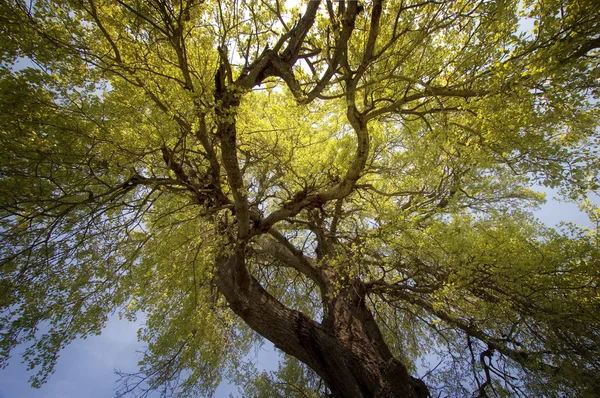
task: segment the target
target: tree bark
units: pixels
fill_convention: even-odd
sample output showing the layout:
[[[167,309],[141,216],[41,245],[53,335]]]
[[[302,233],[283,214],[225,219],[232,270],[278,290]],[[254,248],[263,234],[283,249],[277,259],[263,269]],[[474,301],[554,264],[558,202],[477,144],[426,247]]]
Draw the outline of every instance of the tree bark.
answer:
[[[311,367],[327,384],[334,396],[347,398],[388,397],[424,398],[428,396],[428,389],[422,381],[411,376],[404,365],[391,354],[370,311],[364,303],[365,289],[361,282],[357,281],[336,296],[329,304],[328,314],[321,324],[299,312],[285,307],[265,290],[247,270],[243,248],[239,247],[230,257],[220,257],[217,261],[218,275],[217,286],[229,303],[232,310],[254,330],[272,342],[280,349]]]

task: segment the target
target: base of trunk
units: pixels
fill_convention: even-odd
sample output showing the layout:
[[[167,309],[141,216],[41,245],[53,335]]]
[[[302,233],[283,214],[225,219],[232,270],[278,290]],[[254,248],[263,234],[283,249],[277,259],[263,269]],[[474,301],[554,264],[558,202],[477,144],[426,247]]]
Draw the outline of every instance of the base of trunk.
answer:
[[[254,330],[275,344],[278,348],[309,366],[324,380],[335,397],[346,398],[424,398],[429,396],[428,389],[422,381],[411,376],[404,365],[392,355],[370,311],[365,304],[365,288],[359,280],[328,303],[328,317],[320,324],[299,312],[284,306],[267,292],[246,269],[243,251],[238,249],[235,254],[218,262],[218,275],[217,286],[229,303],[232,310]]]

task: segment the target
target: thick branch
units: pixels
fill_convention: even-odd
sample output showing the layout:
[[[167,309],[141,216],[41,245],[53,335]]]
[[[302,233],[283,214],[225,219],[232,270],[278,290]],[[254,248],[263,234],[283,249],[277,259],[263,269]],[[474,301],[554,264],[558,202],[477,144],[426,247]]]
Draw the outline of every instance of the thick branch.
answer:
[[[309,2],[305,13],[298,23],[296,27],[291,30],[290,38],[287,46],[281,56],[282,60],[290,65],[294,64],[298,58],[299,52],[306,36],[314,23],[317,11],[322,0],[313,0]]]
[[[225,83],[230,73],[230,67],[224,54],[221,54],[221,63],[215,77],[215,91],[214,95],[216,103],[217,131],[221,145],[221,153],[223,166],[226,172],[229,184],[234,201],[234,208],[238,223],[238,238],[244,240],[248,237],[250,219],[249,206],[247,198],[247,192],[244,187],[243,177],[239,165],[237,153],[236,111],[239,104],[239,94],[236,89],[229,90]]]
[[[355,23],[358,12],[358,1],[350,1],[348,8],[344,14],[342,28],[336,41],[334,47],[334,54],[331,60],[329,60],[328,67],[313,89],[302,98],[296,98],[302,103],[306,104],[318,97],[338,70],[339,67],[344,59],[347,64],[347,53],[348,43],[355,27]]]
[[[273,76],[277,76],[282,78],[293,92],[298,93],[299,87],[293,76],[292,67],[298,59],[300,50],[306,36],[310,30],[314,23],[317,11],[320,4],[320,0],[313,0],[308,3],[306,12],[295,27],[281,37],[280,38],[274,49],[265,48],[261,55],[250,65],[246,68],[236,81],[236,85],[241,88],[249,89],[261,83],[268,77]],[[287,39],[288,45],[280,56],[278,52]]]
[[[313,340],[326,333],[321,326],[301,313],[287,308],[267,292],[248,272],[245,265],[244,248],[237,248],[234,254],[227,258],[223,257],[217,259],[218,278],[217,285],[220,291],[225,297],[233,311],[237,314],[253,329],[269,340],[275,343],[277,347],[317,370],[319,362],[325,354],[314,352]]]
[[[369,34],[361,63],[353,79],[352,87],[355,87],[367,69],[368,65],[372,61],[376,43],[379,32],[380,23],[383,6],[383,0],[375,0],[372,7]]]
[[[273,212],[267,217],[258,223],[253,230],[252,235],[266,232],[274,225],[280,221],[296,215],[305,208],[318,207],[330,201],[343,198],[349,195],[353,190],[358,179],[366,163],[369,147],[368,133],[366,127],[357,133],[358,137],[358,143],[355,157],[344,178],[341,182],[330,188],[315,194],[304,196],[299,196],[294,200],[285,204],[279,209]]]
[[[206,117],[203,113],[199,115],[199,126],[195,134],[205,151],[210,164],[210,176],[211,180],[210,183],[214,188],[216,192],[215,194],[217,201],[220,205],[230,203],[229,198],[223,193],[221,185],[220,165],[215,151],[209,140],[206,124]]]
[[[323,290],[325,287],[325,281],[319,269],[308,259],[300,252],[293,247],[285,237],[271,228],[270,234],[274,239],[264,235],[259,238],[257,242],[263,250],[286,266],[294,268],[299,272],[305,275],[315,282]]]

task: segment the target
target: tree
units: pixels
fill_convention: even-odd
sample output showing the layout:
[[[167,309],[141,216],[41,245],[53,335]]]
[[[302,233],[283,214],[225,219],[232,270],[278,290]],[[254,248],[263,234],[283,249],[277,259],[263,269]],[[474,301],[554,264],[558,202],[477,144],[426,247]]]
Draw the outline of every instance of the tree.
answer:
[[[125,375],[121,393],[206,394],[214,390],[227,370],[251,395],[381,397],[546,395],[599,396],[600,306],[598,225],[600,212],[586,197],[599,189],[597,148],[600,6],[597,1],[474,1],[420,0],[311,1],[299,6],[279,0],[11,1],[0,4],[2,29],[0,198],[2,366],[16,345],[31,343],[23,358],[36,371],[32,383],[38,387],[51,375],[59,350],[75,338],[100,332],[110,314],[148,314],[139,338],[148,344],[137,375]],[[530,213],[544,198],[530,188],[536,183],[558,189],[588,212],[596,229],[567,225],[559,231],[543,226]],[[278,374],[246,378],[255,371],[242,364],[244,355],[265,337],[287,355]],[[415,378],[418,360],[426,354],[441,361],[421,379]]]

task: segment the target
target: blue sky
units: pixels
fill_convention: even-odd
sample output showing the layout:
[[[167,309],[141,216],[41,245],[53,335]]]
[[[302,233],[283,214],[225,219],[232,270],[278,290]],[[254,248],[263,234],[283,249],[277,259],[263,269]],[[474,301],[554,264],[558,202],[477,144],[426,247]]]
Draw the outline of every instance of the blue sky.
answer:
[[[112,316],[101,336],[92,336],[85,340],[77,340],[63,350],[57,364],[56,371],[51,377],[48,383],[38,390],[30,387],[28,381],[30,375],[18,356],[18,350],[14,353],[11,364],[5,369],[0,371],[0,398],[108,398],[114,396],[117,377],[113,370],[117,369],[127,372],[137,371],[137,352],[144,348],[137,340],[137,330],[140,325]],[[571,221],[581,224],[588,224],[587,217],[572,203],[561,203],[551,200],[555,193],[546,190],[549,201],[536,213],[540,220],[552,226],[561,221]],[[278,356],[270,345],[265,345],[255,360],[259,369],[276,369]],[[236,388],[223,383],[214,396],[218,398],[227,397],[231,394],[237,397]]]
[[[119,320],[116,316],[111,319],[102,335],[89,337],[85,340],[78,340],[73,343],[63,350],[57,364],[56,372],[52,375],[50,381],[40,389],[34,389],[29,386],[28,379],[30,375],[23,364],[19,363],[18,355],[13,355],[12,361],[8,367],[0,372],[0,398],[11,398],[15,397],[30,398],[46,398],[107,397],[114,396],[114,391],[116,376],[113,369],[132,370],[136,369],[137,358],[134,352],[142,348],[137,341],[137,333],[138,325],[124,320]]]
[[[41,389],[35,389],[30,386],[28,380],[31,375],[21,363],[16,351],[9,366],[0,372],[0,398],[109,398],[114,396],[118,378],[115,369],[134,373],[137,369],[138,352],[143,350],[144,346],[137,341],[137,331],[141,322],[134,323],[120,319],[115,315],[110,320],[101,335],[77,340],[62,351],[56,367],[56,371]],[[255,365],[261,369],[276,370],[278,354],[274,350],[272,344],[264,345],[255,359]],[[222,383],[214,397],[227,397],[231,394],[237,395],[237,387]]]

